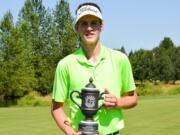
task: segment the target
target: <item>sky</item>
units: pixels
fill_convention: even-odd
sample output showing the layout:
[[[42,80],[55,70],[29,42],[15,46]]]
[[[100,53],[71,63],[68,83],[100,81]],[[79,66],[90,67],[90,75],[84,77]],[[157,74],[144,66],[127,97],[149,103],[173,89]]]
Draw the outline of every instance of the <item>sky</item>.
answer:
[[[165,37],[170,37],[176,46],[180,46],[180,0],[131,0],[87,0],[68,0],[73,17],[75,17],[75,11],[79,4],[86,2],[94,2],[98,4],[102,10],[104,23],[104,27],[103,31],[101,35],[101,40],[104,45],[110,48],[120,48],[124,46],[127,53],[141,49],[150,50],[159,45],[159,44],[163,39]],[[17,20],[19,12],[23,5],[26,0],[0,0],[0,20],[2,19],[4,14],[8,11],[12,13],[15,21]],[[53,9],[58,1],[59,0],[43,0],[43,5],[47,8]]]

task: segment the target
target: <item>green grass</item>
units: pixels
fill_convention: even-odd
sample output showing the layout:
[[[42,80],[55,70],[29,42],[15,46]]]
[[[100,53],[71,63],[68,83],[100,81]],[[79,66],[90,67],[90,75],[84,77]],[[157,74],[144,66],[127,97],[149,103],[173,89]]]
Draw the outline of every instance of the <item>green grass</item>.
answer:
[[[162,96],[140,97],[138,106],[136,108],[128,110],[124,110],[125,121],[126,127],[122,131],[122,135],[180,135],[180,129],[179,131],[180,123],[180,94],[175,96]],[[11,107],[9,108],[0,108],[0,135],[63,135],[61,131],[59,130],[51,116],[50,111],[50,107]]]
[[[180,96],[155,96],[153,97],[143,97],[141,98],[137,107],[133,109],[124,111],[125,116],[126,128],[123,129],[122,132],[125,135],[180,135],[180,129],[179,131],[180,123]]]
[[[61,135],[61,133],[59,133],[59,130],[56,125],[51,116],[50,111],[50,107],[18,107],[16,108],[13,107],[9,108],[1,108],[0,111],[0,135]]]

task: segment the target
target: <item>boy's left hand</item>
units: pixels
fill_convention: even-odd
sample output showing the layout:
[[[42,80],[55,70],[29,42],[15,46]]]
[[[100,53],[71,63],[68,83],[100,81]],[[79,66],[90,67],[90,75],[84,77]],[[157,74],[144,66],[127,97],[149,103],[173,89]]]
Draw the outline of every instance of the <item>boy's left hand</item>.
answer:
[[[107,108],[108,108],[108,109],[117,107],[118,100],[117,97],[112,94],[106,89],[105,90],[105,97],[103,105]]]

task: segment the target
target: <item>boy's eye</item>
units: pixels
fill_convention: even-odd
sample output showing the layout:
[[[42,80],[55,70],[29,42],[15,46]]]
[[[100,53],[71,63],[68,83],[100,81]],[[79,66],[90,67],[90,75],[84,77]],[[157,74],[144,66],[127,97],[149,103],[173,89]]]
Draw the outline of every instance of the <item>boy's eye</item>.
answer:
[[[86,22],[81,22],[82,27],[83,26],[87,26],[89,24]]]
[[[97,21],[92,21],[91,24],[91,26],[95,26],[99,25],[99,22]]]

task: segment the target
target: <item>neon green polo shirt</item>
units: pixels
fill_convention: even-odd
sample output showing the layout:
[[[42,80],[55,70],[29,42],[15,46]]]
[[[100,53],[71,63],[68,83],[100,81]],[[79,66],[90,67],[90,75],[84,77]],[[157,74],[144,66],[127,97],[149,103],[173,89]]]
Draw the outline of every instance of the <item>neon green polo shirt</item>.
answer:
[[[59,62],[56,70],[54,82],[53,93],[53,99],[57,102],[66,102],[68,106],[68,113],[67,115],[70,122],[75,130],[78,130],[78,125],[80,121],[84,119],[84,117],[77,105],[72,102],[70,98],[70,94],[73,90],[77,90],[80,92],[85,86],[85,85],[89,83],[89,78],[92,77],[94,81],[93,82],[96,86],[96,87],[100,92],[104,92],[105,88],[109,90],[113,94],[120,98],[122,94],[130,91],[135,90],[135,85],[133,77],[130,63],[126,55],[118,51],[113,50],[105,47],[101,45],[100,53],[98,59],[97,65],[91,65],[86,58],[83,52],[82,48],[81,48],[72,54],[67,56]],[[124,124],[122,110],[120,109],[107,109],[103,107],[97,112],[98,113],[94,116],[94,120],[98,123],[98,130],[102,135],[114,132],[123,128]],[[81,100],[74,96],[76,101],[81,104]],[[99,105],[103,104],[99,101]]]

